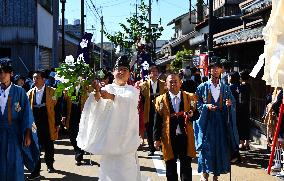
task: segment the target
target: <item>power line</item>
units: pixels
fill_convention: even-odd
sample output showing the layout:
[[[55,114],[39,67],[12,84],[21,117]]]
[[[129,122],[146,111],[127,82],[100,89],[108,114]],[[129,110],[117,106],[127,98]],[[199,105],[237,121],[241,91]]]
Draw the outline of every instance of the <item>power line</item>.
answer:
[[[90,18],[93,19],[94,23],[94,25],[99,24],[97,22],[99,19],[96,14],[90,6],[88,2],[86,1],[85,1],[89,10],[93,15],[95,18]],[[93,25],[91,25],[91,28],[85,30],[92,31],[94,39],[96,39],[97,33],[96,29],[97,31],[96,27],[95,29]]]
[[[97,23],[96,19],[97,21],[98,19],[95,15],[93,11],[92,13],[92,9],[91,11],[88,7],[86,13],[87,14],[86,17],[86,24],[89,24],[93,25]],[[95,16],[95,18],[92,17]],[[88,23],[87,22],[88,20]]]
[[[105,22],[103,25],[105,29],[106,32],[108,33],[109,32],[105,25]]]
[[[86,1],[87,6],[92,13],[93,13],[94,17],[98,20],[100,19],[100,15],[98,18],[96,14],[90,6],[88,2]]]
[[[114,17],[112,18],[117,17],[125,17],[130,15],[128,14],[122,14],[124,15],[120,15],[108,16],[109,17]]]
[[[108,2],[101,3],[101,5],[110,4],[116,2],[117,4],[117,0],[112,0],[110,1],[106,1]]]
[[[117,0],[112,0],[110,1],[106,1],[108,2],[101,3],[101,5],[107,4],[115,2],[117,2]]]
[[[129,2],[129,0],[125,0],[127,1],[124,1],[110,5],[109,5],[101,6],[105,8],[106,8],[115,6],[123,4],[127,2]]]
[[[162,0],[164,1],[160,1],[166,3],[166,4],[180,8],[185,8],[185,6],[181,6],[173,3],[166,0]]]
[[[90,11],[87,11],[91,13],[96,17],[94,18],[87,18],[85,19],[90,21],[87,21],[91,23],[90,24],[89,26],[87,23],[86,21],[86,31],[91,31],[93,35],[94,39],[95,39],[96,34],[96,30],[97,30],[94,25],[95,25],[98,23],[96,22],[97,18],[92,10],[90,8]]]
[[[102,15],[100,15],[97,9],[92,0],[90,0],[90,1],[92,5],[95,10],[95,11],[100,18]]]

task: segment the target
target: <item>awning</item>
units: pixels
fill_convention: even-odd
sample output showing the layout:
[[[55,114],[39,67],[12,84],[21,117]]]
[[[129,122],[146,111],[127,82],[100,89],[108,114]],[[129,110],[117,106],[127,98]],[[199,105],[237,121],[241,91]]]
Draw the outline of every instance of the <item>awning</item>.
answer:
[[[155,61],[156,65],[164,65],[169,63],[174,60],[176,56],[174,55],[175,56],[171,56],[163,57],[159,59],[158,59]]]
[[[263,40],[263,38],[262,31],[264,27],[262,26],[251,29],[245,29],[240,31],[234,32],[229,33],[224,35],[220,37],[214,38],[214,46],[225,46],[234,44],[247,43],[249,42]]]

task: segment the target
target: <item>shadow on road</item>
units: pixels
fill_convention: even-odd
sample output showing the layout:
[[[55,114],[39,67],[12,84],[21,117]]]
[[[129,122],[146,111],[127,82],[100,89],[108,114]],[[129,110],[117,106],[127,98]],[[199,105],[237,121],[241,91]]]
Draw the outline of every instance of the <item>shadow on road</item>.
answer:
[[[55,144],[65,146],[72,146],[69,140],[69,138],[67,141],[63,140],[59,140],[55,141]]]
[[[149,167],[141,166],[140,167],[140,171],[154,172],[156,172],[156,168]]]
[[[59,174],[64,175],[64,177],[62,178],[46,178],[43,176],[42,176],[38,179],[37,180],[37,181],[42,180],[47,180],[58,181],[56,180],[61,181],[79,181],[77,180],[84,181],[96,181],[100,180],[96,177],[92,177],[84,176],[68,172],[57,170],[56,169],[56,173]],[[24,176],[29,176],[28,174]]]
[[[253,150],[245,152],[241,152],[242,161],[243,162],[236,165],[240,167],[252,168],[259,169],[263,168],[267,168],[269,160],[269,156],[266,154],[268,153],[266,149],[260,149],[256,150]]]
[[[92,160],[91,161],[90,163],[90,159],[86,159],[88,158],[84,159],[83,160],[82,165],[85,166],[83,165],[96,166],[100,167],[100,164]]]
[[[148,159],[152,159],[152,157],[150,156],[138,156],[138,158]]]
[[[62,149],[56,148],[54,151],[55,154],[68,155],[75,155],[75,153],[73,149],[69,150],[71,149]],[[58,144],[57,142],[56,144]]]

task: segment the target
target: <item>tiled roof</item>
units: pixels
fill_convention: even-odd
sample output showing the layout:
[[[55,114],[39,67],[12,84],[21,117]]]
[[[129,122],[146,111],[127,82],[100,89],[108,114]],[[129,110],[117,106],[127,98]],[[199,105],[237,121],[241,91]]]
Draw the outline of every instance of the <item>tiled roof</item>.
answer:
[[[240,5],[241,11],[243,15],[244,15],[257,12],[258,11],[266,8],[271,6],[272,5],[272,1],[270,0],[256,0],[254,1],[250,1],[246,4],[244,4]]]
[[[236,44],[249,42],[259,40],[263,40],[262,29],[263,31],[264,26],[260,26],[252,29],[244,29],[240,31],[234,32],[229,33],[214,39],[214,45],[217,46],[222,46]]]
[[[169,44],[173,47],[174,47],[182,43],[183,43],[183,42],[188,40],[194,36],[196,32],[195,31],[191,31],[193,32],[190,32],[187,34],[181,36],[174,40],[169,42]]]
[[[156,65],[164,65],[171,62],[171,61],[175,59],[176,56],[175,55],[173,56],[169,56],[160,58],[155,61]]]
[[[177,21],[182,19],[188,15],[190,13],[188,12],[185,13],[177,17],[170,21],[167,25],[168,26],[175,23]]]

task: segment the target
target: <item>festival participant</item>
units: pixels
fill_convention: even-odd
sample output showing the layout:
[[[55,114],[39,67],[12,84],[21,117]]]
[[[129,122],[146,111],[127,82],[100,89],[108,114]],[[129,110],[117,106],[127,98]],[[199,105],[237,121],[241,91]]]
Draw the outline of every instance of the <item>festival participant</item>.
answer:
[[[126,84],[130,75],[128,57],[126,56],[120,56],[117,61],[113,72],[115,78],[114,83],[107,85],[100,89],[100,86],[95,81],[94,85],[95,91],[90,95],[85,104],[82,114],[79,127],[79,132],[77,138],[77,145],[83,150],[98,155],[102,155],[101,159],[100,168],[99,181],[140,181],[141,177],[138,160],[137,153],[136,153],[140,143],[139,136],[139,127],[138,108],[139,90],[130,85]]]
[[[71,99],[67,94],[65,91],[62,107],[63,107],[62,116],[62,122],[66,127],[68,129],[70,141],[74,149],[75,155],[75,164],[78,166],[82,165],[83,158],[84,154],[85,151],[81,149],[77,146],[77,142],[76,139],[78,135],[79,129],[79,125],[82,111],[85,103],[90,93],[93,92],[94,88],[90,85],[83,87],[77,87],[76,91],[73,93],[76,98],[77,99],[71,100]],[[100,70],[102,71],[104,76],[102,78],[100,83],[103,85],[107,85],[109,81],[109,75],[107,71],[105,70]]]
[[[155,104],[155,108],[157,112],[154,127],[154,134],[155,146],[158,150],[162,142],[162,151],[166,166],[166,175],[168,181],[178,181],[177,164],[177,159],[181,160],[180,161],[180,173],[181,181],[192,181],[192,174],[191,161],[196,155],[194,140],[194,135],[192,122],[198,117],[198,113],[196,111],[196,98],[194,94],[179,90],[182,84],[181,80],[177,74],[170,74],[166,80],[166,84],[169,91],[166,93],[156,98]]]
[[[58,134],[60,122],[56,117],[57,111],[55,110],[57,101],[54,96],[55,90],[49,86],[45,85],[45,73],[42,71],[35,71],[33,75],[33,79],[35,87],[30,90],[27,94],[29,98],[30,102],[30,106],[33,112],[34,117],[38,135],[40,148],[43,148],[45,152],[45,157],[44,155],[46,166],[47,164],[47,169],[49,173],[55,172],[54,166],[54,141],[58,138]],[[40,177],[41,163],[40,158],[35,169],[29,178],[31,180]]]
[[[149,147],[149,151],[148,156],[154,156],[155,149],[154,145],[153,134],[154,119],[155,111],[153,100],[154,101],[156,97],[166,92],[165,83],[165,82],[158,79],[159,73],[158,67],[153,65],[149,69],[149,75],[150,79],[141,83],[139,87],[141,92],[142,98],[140,99],[144,100],[144,109],[143,107],[144,114],[144,120],[145,126],[147,133],[147,139]]]
[[[33,137],[35,129],[33,129],[32,124],[34,120],[29,104],[28,98],[24,89],[20,87],[15,85],[11,83],[11,78],[13,74],[13,69],[11,65],[11,61],[7,59],[3,60],[0,60],[0,85],[1,83],[0,92],[0,151],[0,181],[21,181],[25,180],[24,175],[24,163],[28,169],[32,171],[39,156],[39,152],[36,137],[37,136]],[[31,146],[35,143],[35,147]]]
[[[224,174],[230,172],[231,168],[230,163],[231,157],[231,153],[237,151],[239,146],[239,139],[236,124],[236,119],[235,100],[230,90],[229,86],[220,82],[220,76],[222,69],[219,59],[210,63],[209,67],[211,71],[211,76],[210,80],[198,86],[197,91],[198,101],[197,106],[200,113],[200,117],[195,124],[195,129],[196,148],[199,152],[198,165],[198,173],[202,172],[201,181],[207,181],[210,173],[214,175],[212,180],[217,181],[220,174]]]

